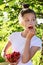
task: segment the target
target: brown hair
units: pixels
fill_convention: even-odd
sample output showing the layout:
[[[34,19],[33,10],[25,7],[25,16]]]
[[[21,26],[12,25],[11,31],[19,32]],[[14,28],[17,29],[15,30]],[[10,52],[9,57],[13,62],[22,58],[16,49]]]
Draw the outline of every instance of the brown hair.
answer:
[[[23,18],[24,14],[29,13],[33,13],[35,16],[36,19],[36,14],[33,10],[29,8],[29,4],[23,4],[23,8],[20,12],[20,13]]]

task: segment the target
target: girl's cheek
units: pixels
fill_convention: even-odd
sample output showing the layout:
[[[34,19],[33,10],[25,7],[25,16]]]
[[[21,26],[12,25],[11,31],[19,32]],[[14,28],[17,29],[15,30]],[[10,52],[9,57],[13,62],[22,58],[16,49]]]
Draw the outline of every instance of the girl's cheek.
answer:
[[[21,23],[23,27],[24,25],[25,27],[25,23],[24,22]]]
[[[35,26],[35,25],[36,24],[34,20],[31,24]]]

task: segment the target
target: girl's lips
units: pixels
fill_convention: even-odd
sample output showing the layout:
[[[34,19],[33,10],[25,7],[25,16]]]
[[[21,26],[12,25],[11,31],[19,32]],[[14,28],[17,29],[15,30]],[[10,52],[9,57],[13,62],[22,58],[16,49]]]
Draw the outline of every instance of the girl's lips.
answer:
[[[33,26],[29,26],[28,29],[33,29]]]

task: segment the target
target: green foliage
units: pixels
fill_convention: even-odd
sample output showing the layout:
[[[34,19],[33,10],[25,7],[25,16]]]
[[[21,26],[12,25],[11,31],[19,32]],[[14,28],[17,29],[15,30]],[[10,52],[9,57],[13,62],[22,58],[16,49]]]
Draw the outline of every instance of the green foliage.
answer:
[[[0,0],[0,5],[3,4],[3,0]]]
[[[34,56],[32,59],[33,65],[39,65],[41,55],[41,51],[38,51]]]
[[[40,24],[41,25],[38,24],[36,28],[36,34],[39,38],[43,38],[42,37],[43,30],[42,32],[43,29],[42,27],[43,23],[42,25]]]
[[[5,62],[5,59],[1,57],[0,58],[0,62]]]
[[[37,1],[35,0],[31,1],[33,0],[6,0],[4,3],[4,0],[0,0],[0,62],[6,61],[1,57],[1,52],[4,46],[6,41],[8,40],[8,36],[13,32],[18,31],[23,31],[24,29],[19,25],[18,21],[18,17],[19,13],[22,8],[22,4],[21,6],[22,2],[27,3],[29,4],[31,9],[33,9],[36,13],[37,17],[42,18],[43,16],[42,12],[43,14],[43,2],[41,2],[38,0]],[[43,24],[39,24],[41,25],[37,25],[36,30],[36,35],[41,38],[42,38],[43,26]],[[36,58],[37,54],[33,59],[34,61],[34,58],[36,62],[34,63],[38,63],[37,62],[36,60],[38,60]],[[2,44],[3,44],[3,45],[2,46]]]

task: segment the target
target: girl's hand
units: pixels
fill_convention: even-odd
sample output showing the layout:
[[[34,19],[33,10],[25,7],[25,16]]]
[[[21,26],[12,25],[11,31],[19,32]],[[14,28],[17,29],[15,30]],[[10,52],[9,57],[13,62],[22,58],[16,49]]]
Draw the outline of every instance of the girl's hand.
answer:
[[[10,63],[10,65],[17,65],[19,63],[17,62],[13,63]]]
[[[9,65],[17,65],[18,64],[20,60],[18,60],[18,61],[13,63],[9,63]]]
[[[29,39],[31,39],[35,34],[35,29],[34,28],[32,29],[27,29],[28,31],[26,38]]]
[[[8,65],[18,65],[15,63],[11,63]]]

